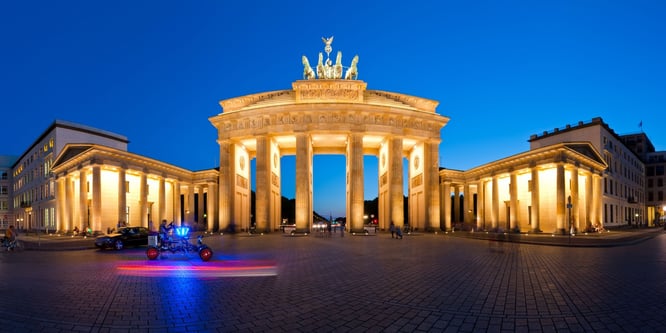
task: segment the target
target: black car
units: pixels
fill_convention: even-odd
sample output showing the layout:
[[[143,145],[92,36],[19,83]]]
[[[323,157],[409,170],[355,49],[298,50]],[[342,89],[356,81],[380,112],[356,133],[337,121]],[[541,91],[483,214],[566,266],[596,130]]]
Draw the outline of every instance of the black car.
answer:
[[[120,250],[127,246],[135,246],[148,245],[149,230],[145,227],[121,227],[114,233],[97,237],[95,241],[95,246],[100,249],[112,248],[118,250]]]

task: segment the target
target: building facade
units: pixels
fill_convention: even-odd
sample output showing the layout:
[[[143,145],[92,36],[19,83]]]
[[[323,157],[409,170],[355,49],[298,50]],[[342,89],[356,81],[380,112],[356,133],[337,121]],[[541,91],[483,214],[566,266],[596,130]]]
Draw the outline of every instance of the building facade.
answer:
[[[607,166],[603,173],[601,202],[602,216],[601,221],[604,226],[613,227],[627,225],[638,226],[647,221],[646,214],[645,180],[646,170],[645,165],[640,156],[624,144],[623,138],[614,132],[601,118],[597,117],[586,123],[581,121],[575,126],[568,125],[561,129],[557,128],[550,132],[544,132],[540,135],[532,135],[529,140],[531,149],[540,148],[549,145],[566,142],[578,142],[582,141],[589,142],[602,156]]]
[[[17,158],[16,156],[10,156],[6,155],[4,156],[0,156],[0,229],[6,229],[10,225],[15,225],[16,220],[15,219],[11,209],[12,187],[11,178],[12,170],[12,166],[15,162]]]
[[[199,229],[211,230],[216,229],[217,212],[215,204],[208,206],[208,202],[216,203],[218,171],[214,169],[195,172],[189,171],[172,165],[107,146],[87,144],[68,144],[54,162],[53,171],[57,184],[56,201],[56,230],[67,231],[77,227],[81,230],[89,229],[102,232],[125,225],[144,226],[156,232],[160,221],[165,220],[180,225],[184,224]]]
[[[665,170],[666,166],[666,151],[656,151],[652,143],[649,139],[646,134],[641,132],[636,134],[622,135],[621,137],[624,143],[639,156],[645,164],[645,177],[646,185],[645,191],[646,195],[645,204],[646,216],[648,225],[661,224],[665,223],[666,209],[666,201],[664,197],[666,178]]]
[[[339,154],[347,157],[346,182],[347,224],[352,232],[362,232],[364,222],[363,155],[373,155],[379,158],[379,227],[385,229],[391,221],[398,226],[404,225],[404,205],[403,158],[409,161],[408,182],[410,226],[423,230],[440,228],[438,177],[440,130],[449,119],[434,112],[438,102],[418,97],[382,91],[367,90],[365,82],[357,80],[331,79],[312,79],[293,82],[293,89],[249,95],[221,101],[223,112],[209,119],[217,129],[220,148],[219,208],[221,228],[233,223],[246,231],[250,222],[250,178],[249,161],[256,158],[256,228],[261,231],[278,230],[281,222],[280,207],[281,192],[280,187],[281,170],[280,158],[285,155],[296,155],[296,232],[309,232],[312,224],[312,157],[317,154]]]
[[[12,166],[12,199],[10,206],[18,229],[52,231],[59,230],[56,212],[56,180],[51,170],[54,161],[66,145],[72,143],[86,143],[103,145],[126,151],[128,142],[126,137],[110,132],[82,125],[56,119],[37,139],[15,162]]]
[[[601,179],[606,166],[605,162],[589,142],[570,142],[555,144],[538,148],[465,171],[460,171],[444,169],[440,171],[440,182],[442,197],[442,229],[451,230],[456,227],[469,230],[505,232],[537,232],[562,233],[594,230],[602,225],[600,199],[602,195]]]

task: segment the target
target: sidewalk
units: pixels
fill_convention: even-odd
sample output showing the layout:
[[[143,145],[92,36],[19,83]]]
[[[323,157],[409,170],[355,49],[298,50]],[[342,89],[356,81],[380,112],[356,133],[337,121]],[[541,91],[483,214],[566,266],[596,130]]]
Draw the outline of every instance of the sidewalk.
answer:
[[[524,234],[462,231],[430,233],[419,233],[405,234],[406,237],[421,235],[425,236],[429,235],[443,237],[458,237],[474,239],[485,241],[500,241],[530,244],[555,246],[590,247],[608,247],[632,245],[657,236],[665,232],[663,228],[652,227],[654,228],[624,229],[611,230],[601,233],[576,234],[575,236],[563,235],[556,235],[549,233],[536,233]],[[19,234],[18,239],[22,241],[26,250],[45,251],[60,251],[94,249],[94,237],[47,235]],[[276,232],[266,235],[283,237],[284,233]],[[379,232],[377,236],[389,236],[389,232]]]
[[[60,251],[77,250],[94,249],[95,237],[72,236],[39,234],[37,235],[31,233],[30,235],[20,234],[18,236],[18,240],[22,242],[25,250],[50,251]]]
[[[629,229],[611,229],[601,233],[584,233],[572,235],[573,236],[548,233],[503,233],[481,232],[458,231],[445,233],[445,235],[453,237],[461,237],[489,241],[500,241],[541,245],[583,247],[608,247],[632,245],[657,236],[665,232],[664,228],[658,227],[651,228]]]

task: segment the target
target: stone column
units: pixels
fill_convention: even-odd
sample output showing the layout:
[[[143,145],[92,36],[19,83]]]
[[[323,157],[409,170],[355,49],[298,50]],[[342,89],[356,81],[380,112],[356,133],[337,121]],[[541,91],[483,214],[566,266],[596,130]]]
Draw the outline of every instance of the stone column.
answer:
[[[126,184],[126,172],[125,168],[121,166],[118,172],[118,183],[117,187],[118,195],[118,201],[117,208],[118,220],[113,222],[120,222],[120,221],[128,223],[130,222],[126,220],[126,214],[127,208],[126,195],[127,191]]]
[[[477,230],[487,230],[486,224],[485,211],[486,196],[485,195],[485,182],[481,178],[478,183],[477,196]]]
[[[565,178],[565,172],[563,163],[559,162],[561,163],[557,163],[556,172],[556,228],[558,233],[565,234],[566,232],[565,220],[566,212]]]
[[[456,185],[453,185],[454,192],[453,203],[453,221],[452,219],[453,224],[456,224],[460,222],[461,213],[460,210],[460,188],[458,184],[454,184]]]
[[[231,142],[227,140],[219,141],[220,149],[220,159],[218,196],[219,218],[218,224],[220,230],[224,230],[228,227],[233,216],[233,201],[234,191],[233,184],[234,165],[233,146]]]
[[[311,204],[312,203],[311,172],[312,168],[311,145],[311,139],[307,133],[296,133],[296,179],[295,204],[296,232],[309,232],[310,230],[313,212]]]
[[[269,229],[269,220],[271,208],[271,173],[270,142],[267,136],[260,136],[256,138],[256,173],[255,218],[257,231],[262,232],[267,232]]]
[[[56,179],[56,209],[57,213],[56,230],[58,232],[64,232],[71,229],[69,226],[69,221],[66,217],[66,203],[68,202],[68,198],[66,196],[65,185],[67,177],[63,176]]]
[[[492,178],[492,197],[491,218],[492,228],[496,231],[499,226],[499,197],[498,178],[495,174]]]
[[[82,230],[84,230],[90,226],[90,222],[88,218],[89,211],[88,202],[88,188],[87,173],[85,169],[79,169],[79,180],[80,178],[79,187],[79,218]]]
[[[426,220],[425,231],[432,231],[436,228],[438,229],[440,224],[439,187],[439,153],[438,142],[431,140],[425,143],[424,154],[424,176],[426,177],[424,187],[425,185],[424,191],[426,195]]]
[[[466,224],[470,224],[472,221],[472,217],[473,213],[471,209],[473,206],[473,194],[471,193],[470,184],[466,182],[465,182],[463,186],[463,193],[464,197],[463,212],[462,211],[463,217],[463,222]]]
[[[139,203],[140,209],[140,226],[148,227],[148,191],[147,176],[145,171],[140,173],[140,192],[139,197],[140,205]]]
[[[173,222],[178,225],[182,225],[182,212],[181,214],[182,206],[181,204],[180,181],[176,179],[173,183]],[[213,204],[217,201],[209,201]]]
[[[198,196],[197,207],[197,217],[196,224],[201,226],[204,222],[204,192],[205,194],[204,188],[205,184],[203,184],[198,187],[197,196]],[[194,213],[192,219],[194,222]]]
[[[184,221],[185,224],[191,225],[195,222],[194,219],[194,212],[195,214],[194,205],[194,199],[195,187],[193,183],[188,183],[188,187],[187,196],[185,201],[186,205],[186,215]]]
[[[594,199],[593,192],[594,194],[593,187],[593,182],[594,182],[592,173],[587,173],[585,183],[585,210],[584,225],[582,226],[585,230],[589,230],[592,226],[592,220]]]
[[[217,196],[218,191],[217,188],[217,184],[211,183],[208,188],[207,209],[207,230],[212,232],[215,228],[215,221],[217,221],[218,212],[216,208]]]
[[[597,174],[593,174],[593,190],[592,188],[593,205],[592,203],[593,208],[591,211],[591,220],[593,224],[597,224],[600,226],[604,226],[603,216],[602,211],[602,196],[603,198],[602,183],[603,177]]]
[[[101,182],[101,167],[98,165],[94,165],[92,169],[92,229],[95,231],[102,231],[101,218],[102,211]]]
[[[532,166],[531,169],[531,221],[531,227],[533,232],[541,232],[540,228],[539,217],[539,202],[540,198],[539,193],[540,189],[539,184],[539,171],[536,166]]]
[[[580,223],[579,218],[579,211],[580,207],[579,198],[579,191],[578,170],[577,166],[571,170],[571,196],[572,200],[571,219],[571,223],[574,227],[576,232],[580,231],[583,227],[578,223]]]
[[[389,164],[390,199],[389,197],[390,207],[390,217],[389,224],[392,220],[395,225],[404,225],[404,195],[403,172],[403,165],[402,161],[403,155],[403,145],[402,138],[393,138],[389,140],[390,147],[388,156]]]
[[[451,231],[452,226],[451,213],[451,185],[450,181],[444,181],[442,187],[442,205],[444,213],[443,215],[445,228],[446,231]]]
[[[517,218],[518,214],[518,204],[517,181],[517,175],[515,171],[510,174],[510,216],[510,227],[511,231],[519,231],[518,226],[518,222]]]
[[[65,210],[65,218],[67,222],[69,229],[73,229],[75,225],[75,219],[74,212],[76,203],[74,201],[74,186],[72,177],[69,173],[65,177],[65,191],[66,195]]]
[[[166,186],[164,176],[159,177],[158,201],[158,221],[153,221],[153,225],[157,226],[164,220],[166,219]]]
[[[347,159],[347,170],[348,174],[347,178],[348,184],[348,201],[349,205],[348,209],[349,213],[347,222],[351,232],[357,232],[362,233],[364,230],[364,209],[363,166],[363,133],[352,133],[348,136]]]

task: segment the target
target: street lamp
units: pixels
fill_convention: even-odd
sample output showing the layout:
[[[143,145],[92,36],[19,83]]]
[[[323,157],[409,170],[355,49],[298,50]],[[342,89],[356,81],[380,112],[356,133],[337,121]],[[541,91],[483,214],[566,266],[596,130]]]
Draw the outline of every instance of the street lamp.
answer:
[[[574,232],[572,224],[571,217],[572,201],[571,196],[568,196],[567,201],[568,216],[569,228],[569,237],[571,237],[574,233]]]

